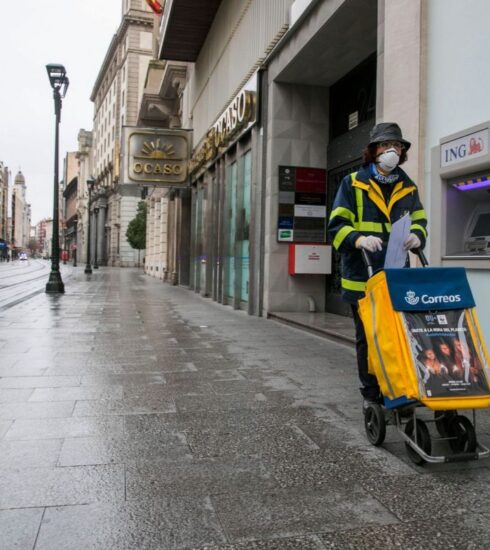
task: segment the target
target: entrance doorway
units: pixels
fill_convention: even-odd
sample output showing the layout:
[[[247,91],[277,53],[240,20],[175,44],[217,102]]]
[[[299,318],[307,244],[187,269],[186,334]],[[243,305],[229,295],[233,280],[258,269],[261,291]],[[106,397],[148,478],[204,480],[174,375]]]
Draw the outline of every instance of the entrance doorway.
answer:
[[[327,217],[329,217],[336,194],[343,178],[347,175],[358,170],[362,163],[362,152],[369,140],[369,133],[375,122],[376,94],[376,52],[374,52],[341,79],[331,86],[330,91],[329,117],[330,121],[330,133],[327,154]],[[332,274],[326,277],[326,288],[325,311],[346,316],[351,316],[350,305],[341,301],[341,274],[340,255],[332,249]]]

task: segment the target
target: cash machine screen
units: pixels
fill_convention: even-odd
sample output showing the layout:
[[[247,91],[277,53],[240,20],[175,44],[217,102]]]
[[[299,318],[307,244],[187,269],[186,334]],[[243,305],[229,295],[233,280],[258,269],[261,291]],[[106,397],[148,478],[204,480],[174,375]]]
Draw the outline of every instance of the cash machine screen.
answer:
[[[483,213],[485,214],[480,214],[478,218],[471,234],[471,237],[482,237],[490,235],[490,213]]]

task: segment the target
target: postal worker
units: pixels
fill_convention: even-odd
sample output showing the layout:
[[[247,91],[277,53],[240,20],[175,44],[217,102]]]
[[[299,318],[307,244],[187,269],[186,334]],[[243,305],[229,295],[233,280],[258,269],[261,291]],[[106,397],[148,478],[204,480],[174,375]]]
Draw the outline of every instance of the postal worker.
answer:
[[[400,167],[406,160],[411,143],[403,138],[399,125],[392,122],[376,124],[371,131],[369,143],[363,152],[363,164],[360,170],[344,177],[337,192],[329,219],[328,230],[334,247],[341,255],[341,275],[342,299],[351,305],[356,330],[356,350],[361,393],[364,399],[364,411],[372,402],[379,402],[381,397],[376,377],[368,372],[367,343],[364,328],[358,312],[358,300],[363,297],[368,274],[360,249],[364,249],[369,253],[375,271],[383,268],[391,224],[407,214],[411,217],[410,233],[404,244],[406,251],[425,247],[427,235],[427,219],[416,185]]]

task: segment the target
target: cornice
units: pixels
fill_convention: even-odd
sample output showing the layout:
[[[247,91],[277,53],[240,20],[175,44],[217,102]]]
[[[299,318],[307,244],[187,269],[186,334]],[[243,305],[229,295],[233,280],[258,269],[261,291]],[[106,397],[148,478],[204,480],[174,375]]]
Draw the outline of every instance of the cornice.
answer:
[[[128,29],[132,25],[143,25],[153,28],[153,24],[154,20],[153,15],[143,11],[135,10],[131,10],[126,14],[125,14],[119,26],[110,43],[97,77],[90,97],[90,101],[94,102],[97,94],[118,46],[121,42]]]

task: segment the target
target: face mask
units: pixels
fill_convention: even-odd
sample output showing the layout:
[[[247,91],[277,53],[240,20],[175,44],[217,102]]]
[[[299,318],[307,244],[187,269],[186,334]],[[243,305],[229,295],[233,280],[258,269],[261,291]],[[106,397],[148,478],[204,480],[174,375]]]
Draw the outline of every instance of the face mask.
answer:
[[[391,172],[395,168],[396,168],[399,162],[400,158],[398,154],[394,148],[386,150],[377,157],[377,163],[382,170],[386,172]]]

